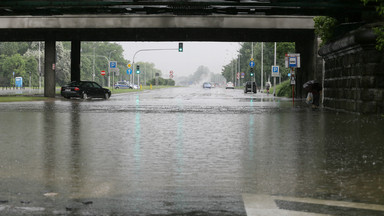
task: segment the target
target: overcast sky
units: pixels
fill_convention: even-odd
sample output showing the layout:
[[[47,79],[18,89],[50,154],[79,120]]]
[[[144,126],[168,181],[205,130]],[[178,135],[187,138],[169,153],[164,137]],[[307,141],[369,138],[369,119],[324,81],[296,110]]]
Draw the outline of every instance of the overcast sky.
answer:
[[[133,55],[138,51],[142,49],[174,49],[176,50],[164,51],[140,51],[135,57],[134,62],[151,62],[155,64],[155,68],[160,69],[165,77],[167,76],[172,69],[174,72],[174,76],[187,76],[193,74],[200,65],[208,67],[211,72],[218,74],[222,72],[222,67],[230,62],[232,58],[237,58],[238,52],[240,48],[240,44],[236,42],[183,42],[184,52],[178,52],[178,42],[118,42],[124,47],[124,57],[132,62]]]

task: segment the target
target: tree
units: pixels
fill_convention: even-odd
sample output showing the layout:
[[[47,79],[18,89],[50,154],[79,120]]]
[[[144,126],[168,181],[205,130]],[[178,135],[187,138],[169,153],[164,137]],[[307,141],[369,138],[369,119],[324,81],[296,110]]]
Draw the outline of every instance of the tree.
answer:
[[[320,45],[321,46],[325,44],[331,40],[334,35],[334,31],[338,22],[337,21],[335,18],[324,16],[319,16],[314,18],[315,26],[315,33],[322,41]]]
[[[81,80],[93,80],[93,74],[95,74],[95,81],[103,85],[107,85],[108,79],[108,74],[102,76],[100,72],[103,70],[108,73],[108,60],[113,61],[117,61],[118,65],[117,66],[119,70],[120,75],[115,77],[115,80],[121,79],[126,80],[128,79],[128,75],[124,72],[127,70],[127,65],[129,61],[123,58],[123,50],[122,46],[116,43],[104,42],[83,42],[81,45],[82,49],[81,56]],[[111,75],[116,75],[113,73]],[[111,76],[111,81],[113,80]]]
[[[376,40],[377,44],[376,45],[376,49],[380,51],[384,49],[384,27],[382,26],[377,26],[379,27],[374,27],[373,30],[377,36]],[[373,2],[380,3],[375,6],[378,14],[381,18],[381,20],[383,19],[384,15],[384,1],[382,0],[361,0],[364,4],[365,5],[366,5],[371,2]]]
[[[257,42],[253,43],[249,42],[244,42],[246,43],[241,43],[241,47],[239,51],[240,59],[240,72],[245,72],[245,77],[243,81],[251,80],[250,72],[251,68],[249,64],[252,57],[255,64],[253,70],[255,79],[258,85],[262,84],[261,83],[261,47],[262,43]],[[282,79],[286,79],[289,72],[289,69],[284,68],[285,60],[285,53],[295,53],[295,44],[292,42],[277,42],[277,63],[280,67],[280,72],[282,75]],[[274,62],[274,43],[263,43],[263,84],[267,81],[270,76],[271,72],[271,67]],[[238,59],[232,59],[231,62],[223,67],[222,74],[228,81],[234,81],[235,72],[239,71],[237,70]],[[252,43],[253,45],[253,57],[252,54]]]
[[[70,43],[68,42],[57,42],[56,45],[56,83],[59,87],[71,81],[71,61],[70,50],[66,49],[63,43]]]

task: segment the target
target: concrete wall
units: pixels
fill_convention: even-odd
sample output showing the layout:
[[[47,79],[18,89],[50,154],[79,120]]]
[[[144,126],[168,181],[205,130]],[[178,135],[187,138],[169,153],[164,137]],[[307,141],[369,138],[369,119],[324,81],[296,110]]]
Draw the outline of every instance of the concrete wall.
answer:
[[[372,113],[384,113],[384,54],[375,49],[376,39],[373,31],[369,28],[365,27],[353,32],[341,39],[332,43],[328,44],[320,49],[319,54],[325,59],[324,88],[323,92],[324,96],[324,107],[333,110],[339,111],[365,114]]]

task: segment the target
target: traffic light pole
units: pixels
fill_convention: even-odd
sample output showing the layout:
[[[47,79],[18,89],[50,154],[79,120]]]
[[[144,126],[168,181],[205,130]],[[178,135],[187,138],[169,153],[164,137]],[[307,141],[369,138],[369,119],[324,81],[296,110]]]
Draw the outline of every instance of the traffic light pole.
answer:
[[[132,61],[133,60],[132,64],[133,70],[136,68],[134,66],[135,62],[135,57],[139,52],[154,51],[166,51],[177,50],[177,51],[180,49],[176,48],[172,48],[174,49],[143,49],[139,50],[134,53],[133,57]],[[132,79],[133,83],[131,84],[134,84],[134,75],[135,71],[134,70],[132,74]],[[138,86],[140,85],[139,80],[139,73],[138,76]]]

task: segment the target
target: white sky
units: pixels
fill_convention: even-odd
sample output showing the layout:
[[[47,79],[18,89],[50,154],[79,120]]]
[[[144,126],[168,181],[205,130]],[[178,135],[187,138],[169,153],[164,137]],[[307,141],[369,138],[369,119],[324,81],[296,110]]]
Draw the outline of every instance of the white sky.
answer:
[[[175,77],[187,76],[193,74],[200,65],[208,67],[211,72],[218,74],[222,72],[222,66],[229,64],[232,58],[237,58],[238,52],[240,48],[240,44],[236,42],[183,42],[184,52],[178,52],[178,42],[118,42],[124,47],[124,57],[132,62],[133,55],[138,51],[142,49],[174,49],[176,50],[158,51],[143,51],[138,53],[135,57],[135,62],[151,62],[155,64],[155,68],[160,69],[165,77],[166,77],[172,69]]]

